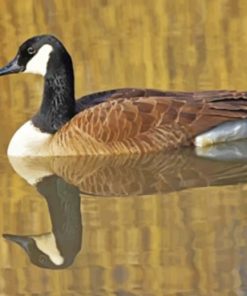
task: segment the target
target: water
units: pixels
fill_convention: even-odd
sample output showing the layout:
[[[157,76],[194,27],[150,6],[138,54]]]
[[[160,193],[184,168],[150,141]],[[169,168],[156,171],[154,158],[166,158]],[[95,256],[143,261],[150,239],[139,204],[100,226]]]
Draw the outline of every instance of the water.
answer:
[[[177,295],[195,296],[218,295],[246,295],[247,253],[247,175],[246,146],[243,142],[225,147],[201,151],[199,158],[191,149],[145,156],[77,158],[25,159],[20,162],[6,157],[6,148],[13,132],[37,110],[42,90],[42,78],[29,75],[13,75],[0,78],[1,97],[0,102],[1,117],[0,124],[0,256],[0,295]],[[246,89],[247,73],[246,47],[247,43],[247,5],[244,0],[196,1],[125,1],[119,0],[83,1],[8,1],[0,0],[1,13],[0,20],[0,64],[3,65],[14,56],[19,44],[32,35],[43,33],[53,33],[62,40],[73,57],[75,70],[77,96],[99,90],[130,86],[178,90],[227,89]],[[33,246],[31,236],[49,256],[37,252]],[[59,246],[59,252],[54,249],[54,236]],[[12,240],[24,244],[28,253]],[[238,155],[233,161],[232,154]]]

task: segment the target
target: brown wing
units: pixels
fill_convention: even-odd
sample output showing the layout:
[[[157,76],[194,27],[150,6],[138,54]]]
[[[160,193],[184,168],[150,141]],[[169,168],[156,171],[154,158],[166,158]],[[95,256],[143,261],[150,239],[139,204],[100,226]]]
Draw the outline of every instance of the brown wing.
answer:
[[[68,147],[74,151],[72,154],[97,154],[143,152],[147,152],[190,144],[195,136],[223,122],[247,117],[247,104],[246,93],[240,93],[232,91],[221,91],[190,93],[176,93],[168,92],[161,94],[161,92],[151,96],[152,91],[143,96],[143,90],[126,90],[125,97],[120,97],[119,94],[112,95],[103,102],[95,106],[91,106],[78,114],[55,135],[55,141],[59,141],[58,145],[68,151]]]
[[[247,117],[247,92],[225,91],[208,91],[206,92],[200,92],[194,93],[192,97],[188,98],[187,105],[190,113],[196,113],[195,120],[190,123],[194,137],[201,133],[206,131],[218,125],[227,121],[231,121],[239,119],[243,119]],[[201,105],[201,110],[194,112],[194,105]]]

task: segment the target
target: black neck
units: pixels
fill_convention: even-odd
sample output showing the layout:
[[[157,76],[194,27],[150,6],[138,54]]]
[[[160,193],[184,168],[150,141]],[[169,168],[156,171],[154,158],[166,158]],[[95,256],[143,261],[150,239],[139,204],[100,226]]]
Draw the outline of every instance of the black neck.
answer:
[[[81,214],[80,207],[80,193],[78,188],[73,185],[67,183],[61,178],[55,175],[54,175],[43,178],[36,186],[39,192],[46,199],[48,206],[50,214],[52,225],[52,231],[55,237],[57,246],[59,249],[61,254],[67,262],[63,263],[72,263],[74,258],[81,248],[82,236],[83,231]]]
[[[43,132],[54,133],[58,130],[75,115],[74,81],[73,70],[72,62],[69,56],[65,58],[67,59],[54,61],[48,63],[47,72],[45,79],[43,97],[41,106],[38,112],[32,119],[33,124],[37,127]]]

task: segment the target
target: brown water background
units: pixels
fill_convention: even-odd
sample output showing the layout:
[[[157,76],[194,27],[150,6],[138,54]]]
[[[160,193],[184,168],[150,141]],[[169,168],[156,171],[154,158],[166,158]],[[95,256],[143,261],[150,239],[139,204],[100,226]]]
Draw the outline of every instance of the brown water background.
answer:
[[[233,185],[193,188],[175,192],[139,196],[99,198],[85,195],[81,197],[81,207],[84,229],[82,250],[68,269],[58,271],[41,269],[33,265],[20,247],[0,238],[0,295],[161,295],[178,296],[247,295],[247,188],[245,182]],[[30,36],[45,33],[53,34],[62,40],[73,58],[75,71],[77,97],[90,92],[119,87],[147,87],[174,90],[230,89],[247,90],[247,2],[243,0],[157,0],[153,1],[135,0],[39,0],[12,1],[0,0],[0,66],[13,58],[19,45]],[[43,85],[42,78],[29,75],[13,75],[0,78],[0,233],[38,234],[52,231],[47,203],[40,196],[37,191],[13,171],[6,157],[6,149],[11,136],[21,123],[27,120],[38,108]]]

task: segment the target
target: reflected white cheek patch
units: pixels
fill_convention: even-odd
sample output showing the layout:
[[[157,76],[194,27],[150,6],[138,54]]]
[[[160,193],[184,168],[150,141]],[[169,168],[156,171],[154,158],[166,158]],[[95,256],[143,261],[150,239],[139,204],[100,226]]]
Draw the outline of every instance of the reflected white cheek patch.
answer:
[[[47,44],[43,45],[28,63],[27,62],[25,73],[28,73],[39,74],[43,76],[45,76],[45,75],[47,71],[47,66],[49,59],[51,51],[52,53],[53,48],[51,45]]]

